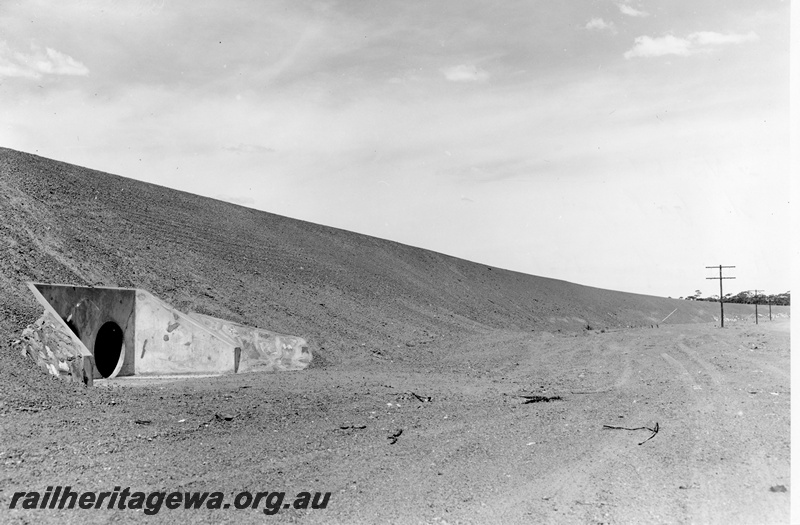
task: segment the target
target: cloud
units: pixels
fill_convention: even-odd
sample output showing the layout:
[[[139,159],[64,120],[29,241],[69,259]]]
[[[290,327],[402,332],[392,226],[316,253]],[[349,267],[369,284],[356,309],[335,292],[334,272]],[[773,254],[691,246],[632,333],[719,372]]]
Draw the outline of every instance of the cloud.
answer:
[[[605,22],[602,18],[596,17],[590,20],[585,26],[586,29],[591,30],[599,30],[597,31],[607,30],[612,32],[616,32],[613,22]]]
[[[241,143],[234,145],[227,145],[223,147],[223,150],[238,154],[257,153],[255,154],[266,153],[271,153],[276,151],[275,149],[255,144],[250,144]]]
[[[621,13],[622,13],[628,16],[637,17],[646,17],[650,15],[646,12],[638,10],[625,4],[619,3],[617,5]]]
[[[726,34],[728,35],[714,32],[704,31],[690,34],[688,38],[698,45],[712,45],[735,44],[746,42],[755,41],[759,39],[756,33],[752,31],[746,34]]]
[[[712,46],[743,43],[758,40],[758,36],[753,32],[745,34],[724,34],[705,31],[692,33],[685,38],[681,38],[670,35],[659,37],[640,36],[635,38],[633,47],[622,55],[627,59],[638,57],[655,57],[669,55],[687,56],[691,54],[711,51]]]
[[[4,42],[0,42],[0,76],[38,79],[46,75],[85,76],[89,74],[88,68],[83,64],[70,56],[48,47],[42,49],[35,44],[31,44],[31,52],[27,54],[13,50]]]
[[[467,65],[463,64],[443,69],[442,72],[447,80],[455,82],[467,82],[484,81],[489,78],[489,73],[473,65]]]
[[[647,36],[640,36],[635,38],[635,44],[633,48],[624,53],[624,58],[629,59],[635,57],[654,57],[668,55],[679,55],[684,56],[690,54],[691,42],[685,39],[679,38],[672,35],[666,35],[666,36],[654,38]]]

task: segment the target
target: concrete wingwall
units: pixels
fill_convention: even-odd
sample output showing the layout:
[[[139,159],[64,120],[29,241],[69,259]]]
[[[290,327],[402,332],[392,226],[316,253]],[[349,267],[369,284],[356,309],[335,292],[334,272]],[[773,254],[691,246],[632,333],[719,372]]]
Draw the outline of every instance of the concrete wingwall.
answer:
[[[237,348],[232,341],[217,334],[193,318],[174,308],[144,290],[136,290],[136,314],[135,371],[136,375],[159,374],[182,374],[235,373]]]
[[[305,339],[299,337],[280,334],[265,330],[242,325],[234,322],[192,312],[190,316],[209,328],[230,338],[241,351],[237,372],[274,371],[302,370],[308,367],[313,357]]]

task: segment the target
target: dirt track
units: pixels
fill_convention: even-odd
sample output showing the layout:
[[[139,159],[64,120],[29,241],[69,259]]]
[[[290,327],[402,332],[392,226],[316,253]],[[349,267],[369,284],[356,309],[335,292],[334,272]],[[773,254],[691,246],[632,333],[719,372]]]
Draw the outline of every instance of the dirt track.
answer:
[[[723,330],[708,324],[680,325],[573,336],[536,332],[488,331],[479,337],[418,347],[401,361],[375,356],[355,369],[333,366],[301,372],[170,381],[123,380],[92,390],[76,391],[72,407],[39,407],[37,412],[5,406],[2,441],[5,476],[0,504],[7,508],[13,490],[44,490],[47,485],[71,485],[82,490],[112,490],[117,484],[136,490],[224,491],[229,499],[238,491],[332,492],[325,510],[284,510],[269,518],[257,510],[161,510],[158,517],[169,522],[222,522],[389,523],[788,523],[789,493],[771,491],[770,487],[789,486],[790,427],[789,322],[785,319],[759,325],[735,323]],[[143,517],[136,510],[31,510],[6,513],[15,522],[126,522]],[[640,446],[652,432],[604,429],[603,425],[652,428],[658,423],[660,432]],[[527,403],[524,395],[560,399]]]

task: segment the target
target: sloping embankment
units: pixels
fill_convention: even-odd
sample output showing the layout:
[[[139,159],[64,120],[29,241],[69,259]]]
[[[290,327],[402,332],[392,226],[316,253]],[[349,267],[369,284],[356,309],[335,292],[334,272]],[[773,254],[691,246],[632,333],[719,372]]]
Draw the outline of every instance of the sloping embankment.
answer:
[[[308,340],[316,356],[335,361],[376,350],[396,352],[420,342],[456,337],[491,328],[558,331],[646,326],[660,322],[672,312],[667,323],[712,322],[719,314],[718,304],[684,301],[612,291],[504,270],[381,239],[296,220],[7,149],[0,149],[0,274],[0,330],[11,338],[40,314],[24,283],[30,281],[145,288],[184,310],[196,311],[275,331],[300,335]],[[727,305],[726,314],[736,316],[752,315],[753,306]],[[773,307],[774,313],[789,311]]]

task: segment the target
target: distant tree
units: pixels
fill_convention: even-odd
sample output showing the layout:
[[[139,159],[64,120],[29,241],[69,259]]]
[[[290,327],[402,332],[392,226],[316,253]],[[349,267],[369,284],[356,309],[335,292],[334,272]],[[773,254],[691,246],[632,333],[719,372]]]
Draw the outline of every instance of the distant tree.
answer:
[[[747,290],[734,294],[728,293],[723,296],[723,301],[727,303],[749,304],[753,304],[757,301],[761,304],[786,305],[790,305],[790,290],[784,293],[771,295],[757,295],[751,290]],[[719,296],[715,295],[704,298],[700,297],[699,290],[695,290],[695,295],[685,297],[686,300],[711,301],[719,301]]]
[[[770,304],[781,305],[790,305],[790,291],[780,294],[772,295],[768,296]]]
[[[695,291],[694,295],[690,295],[686,297],[686,300],[702,300],[700,297],[702,293],[700,290],[695,290]]]

